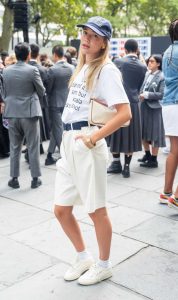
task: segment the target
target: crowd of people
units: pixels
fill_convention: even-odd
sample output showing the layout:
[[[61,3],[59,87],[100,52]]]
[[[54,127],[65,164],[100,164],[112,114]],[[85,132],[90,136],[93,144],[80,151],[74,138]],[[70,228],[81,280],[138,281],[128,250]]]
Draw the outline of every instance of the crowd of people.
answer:
[[[52,60],[45,54],[40,54],[39,46],[35,44],[19,43],[14,47],[15,54],[9,55],[5,52],[1,53],[2,60],[0,64],[0,158],[6,158],[10,156],[10,179],[7,184],[12,188],[19,188],[20,160],[23,145],[26,145],[25,157],[30,166],[31,178],[31,188],[38,188],[42,183],[41,179],[40,156],[44,151],[42,142],[49,139],[49,145],[44,165],[51,165],[56,163],[57,169],[55,185],[55,205],[54,212],[65,233],[72,243],[77,253],[76,261],[63,276],[65,280],[70,281],[78,279],[80,285],[89,285],[99,282],[112,276],[112,268],[110,260],[110,251],[112,232],[111,224],[106,207],[106,189],[107,173],[114,174],[121,174],[125,178],[131,177],[130,165],[134,152],[144,151],[144,155],[138,159],[141,168],[158,168],[159,147],[166,147],[165,137],[169,137],[170,147],[166,162],[165,179],[164,189],[160,196],[160,202],[178,210],[178,186],[174,193],[173,186],[178,163],[178,128],[177,124],[178,106],[178,20],[174,20],[170,25],[169,29],[172,45],[162,54],[152,54],[145,62],[140,55],[137,41],[133,39],[128,39],[125,44],[125,56],[111,60],[109,56],[109,43],[112,33],[112,27],[109,21],[100,17],[92,17],[85,23],[77,26],[82,28],[80,49],[77,59],[77,50],[73,47],[69,47],[65,54],[63,47],[59,45],[54,46],[52,50]],[[95,263],[85,244],[79,225],[73,213],[73,205],[84,204],[86,210],[94,224],[99,251],[99,260]],[[103,127],[93,126],[88,123],[88,112],[93,90],[96,98],[106,106],[115,108],[116,113]],[[108,169],[108,146],[112,156],[112,161]],[[59,153],[58,161],[53,156],[57,146]],[[130,120],[130,125],[124,128],[124,123]],[[125,154],[122,165],[121,153]]]

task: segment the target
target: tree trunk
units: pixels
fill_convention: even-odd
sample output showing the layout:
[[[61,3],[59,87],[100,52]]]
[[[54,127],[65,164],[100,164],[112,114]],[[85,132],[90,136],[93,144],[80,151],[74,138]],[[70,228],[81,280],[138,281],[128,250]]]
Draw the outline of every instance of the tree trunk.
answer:
[[[13,10],[9,9],[6,5],[5,8],[3,18],[2,30],[2,34],[0,38],[0,51],[4,50],[7,51],[9,50],[9,46],[11,38],[12,38],[13,22]]]

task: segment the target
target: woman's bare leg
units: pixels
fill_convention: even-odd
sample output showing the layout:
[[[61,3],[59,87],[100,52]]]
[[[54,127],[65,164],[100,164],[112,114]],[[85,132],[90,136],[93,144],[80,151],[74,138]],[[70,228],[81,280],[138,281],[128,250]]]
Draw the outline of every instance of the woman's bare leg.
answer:
[[[55,215],[62,227],[64,231],[68,237],[71,241],[75,248],[77,252],[81,252],[85,250],[85,245],[82,236],[80,228],[77,221],[72,213],[73,207],[74,206],[61,206],[55,205],[54,211]]]
[[[164,191],[165,192],[167,193],[172,192],[174,180],[178,164],[178,137],[174,137],[170,136],[170,152],[168,155],[166,162],[165,182]]]
[[[105,207],[103,208],[97,209],[94,213],[90,213],[89,215],[92,220],[94,224],[97,240],[99,248],[99,258],[102,260],[107,260],[109,259],[111,243],[112,232],[112,228],[110,220]]]

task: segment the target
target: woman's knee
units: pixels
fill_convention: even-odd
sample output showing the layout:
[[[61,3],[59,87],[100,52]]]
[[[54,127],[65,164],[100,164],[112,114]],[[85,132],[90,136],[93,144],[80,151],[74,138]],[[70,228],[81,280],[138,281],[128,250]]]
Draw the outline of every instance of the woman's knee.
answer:
[[[55,205],[54,209],[54,213],[57,219],[60,220],[61,220],[69,216],[72,212],[72,207],[68,207],[64,206]]]
[[[107,213],[107,211],[105,207],[98,209],[94,212],[93,213],[89,213],[89,215],[93,222],[94,222],[103,218],[107,216],[108,216]]]

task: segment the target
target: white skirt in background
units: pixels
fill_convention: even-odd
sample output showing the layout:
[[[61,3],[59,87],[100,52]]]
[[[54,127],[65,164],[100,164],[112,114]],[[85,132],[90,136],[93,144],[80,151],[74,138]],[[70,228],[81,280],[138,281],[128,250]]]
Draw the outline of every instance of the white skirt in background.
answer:
[[[107,173],[108,151],[105,139],[103,139],[97,142],[94,148],[90,149],[83,143],[81,139],[75,140],[75,136],[79,134],[86,133],[90,134],[93,131],[99,129],[96,127],[84,127],[80,130],[76,130],[64,131],[61,146],[61,154],[62,158],[57,161],[57,171],[55,183],[55,199],[54,201],[55,205],[66,206],[70,206],[84,204],[85,208],[88,213],[91,213],[98,209],[106,206],[107,177]]]
[[[163,105],[162,108],[162,112],[164,125],[165,133],[166,136],[178,136],[178,104],[174,104],[172,105]]]

